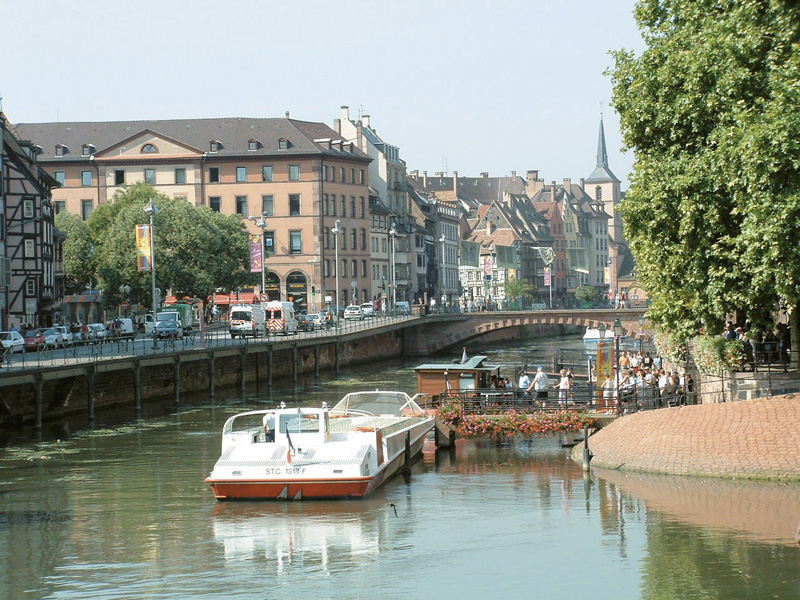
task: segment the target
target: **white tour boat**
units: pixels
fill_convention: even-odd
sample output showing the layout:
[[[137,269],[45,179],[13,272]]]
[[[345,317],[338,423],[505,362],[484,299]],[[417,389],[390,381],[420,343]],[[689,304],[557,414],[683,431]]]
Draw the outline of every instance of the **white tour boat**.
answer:
[[[600,330],[596,328],[590,326],[586,328],[583,338],[584,343],[589,344],[596,344],[601,338]],[[605,341],[613,341],[615,337],[614,330],[612,329],[606,329],[605,334]]]
[[[227,420],[223,429],[221,455],[207,481],[218,500],[262,499],[352,498],[366,496],[390,477],[422,449],[425,437],[435,425],[435,418],[427,413],[407,393],[390,391],[351,392],[332,408],[283,408],[240,413]]]

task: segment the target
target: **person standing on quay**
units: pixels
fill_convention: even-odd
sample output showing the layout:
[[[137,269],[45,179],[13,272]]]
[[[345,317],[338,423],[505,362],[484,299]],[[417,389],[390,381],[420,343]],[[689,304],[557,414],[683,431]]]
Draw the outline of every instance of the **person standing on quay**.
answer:
[[[542,403],[542,408],[546,405],[548,394],[549,380],[541,365],[537,366],[537,372],[532,383],[529,385],[528,390],[532,388],[536,391],[536,399]]]
[[[570,379],[567,375],[567,371],[563,368],[560,372],[561,379],[560,379],[559,383],[554,387],[559,390],[559,406],[566,406],[568,394],[570,390]]]

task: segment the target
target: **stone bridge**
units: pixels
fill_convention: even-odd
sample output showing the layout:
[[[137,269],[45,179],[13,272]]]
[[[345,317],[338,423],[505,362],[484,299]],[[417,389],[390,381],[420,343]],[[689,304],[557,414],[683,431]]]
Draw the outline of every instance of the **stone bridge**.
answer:
[[[591,326],[599,327],[601,323],[608,329],[613,330],[615,320],[620,318],[623,328],[623,335],[635,338],[641,334],[644,340],[649,341],[653,337],[647,320],[641,328],[638,319],[646,312],[644,308],[620,309],[573,309],[522,311],[479,312],[459,314],[450,314],[428,315],[417,321],[405,331],[404,352],[408,355],[424,355],[444,350],[452,347],[458,349],[474,338],[511,328],[525,329],[532,328],[543,330],[567,327],[583,328]]]

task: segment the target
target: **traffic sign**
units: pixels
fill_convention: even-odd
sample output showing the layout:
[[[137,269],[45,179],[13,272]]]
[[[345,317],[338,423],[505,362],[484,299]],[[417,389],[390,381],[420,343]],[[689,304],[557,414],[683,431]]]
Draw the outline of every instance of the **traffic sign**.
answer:
[[[126,300],[125,300],[120,305],[122,309],[126,310],[130,308],[130,303]]]
[[[260,300],[263,302],[268,302],[269,300],[269,295],[266,293],[261,293],[260,296]]]

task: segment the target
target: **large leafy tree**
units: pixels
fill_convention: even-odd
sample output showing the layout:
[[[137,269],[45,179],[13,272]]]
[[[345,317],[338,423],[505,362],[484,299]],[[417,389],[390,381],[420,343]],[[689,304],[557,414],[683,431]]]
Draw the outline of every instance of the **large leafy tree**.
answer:
[[[111,201],[98,207],[92,214],[85,228],[90,242],[90,250],[86,253],[93,258],[86,267],[95,269],[104,293],[104,304],[114,307],[125,298],[149,307],[152,300],[151,274],[137,271],[135,225],[149,223],[149,218],[144,209],[152,198],[159,211],[155,218],[155,250],[157,285],[164,293],[168,290],[180,297],[186,296],[206,298],[217,288],[233,289],[247,282],[251,277],[247,270],[249,255],[248,236],[240,216],[216,213],[205,207],[194,207],[182,199],[174,199],[157,192],[147,184],[137,183],[118,191]],[[131,286],[131,292],[127,298],[120,297],[119,287],[123,285]]]
[[[93,256],[93,244],[87,223],[80,216],[61,211],[55,218],[55,226],[66,234],[63,252],[64,269],[66,275],[65,288],[66,294],[74,294],[95,286],[97,282],[96,275],[96,268]]]
[[[648,316],[678,337],[688,337],[700,326],[712,332],[721,327],[725,315],[740,309],[757,324],[764,324],[780,301],[790,308],[794,343],[800,345],[800,138],[800,12],[790,0],[639,0],[634,12],[647,46],[639,57],[626,50],[615,52],[613,103],[620,116],[625,145],[634,151],[636,160],[630,188],[621,208],[627,235],[637,260],[638,273],[653,301]]]

